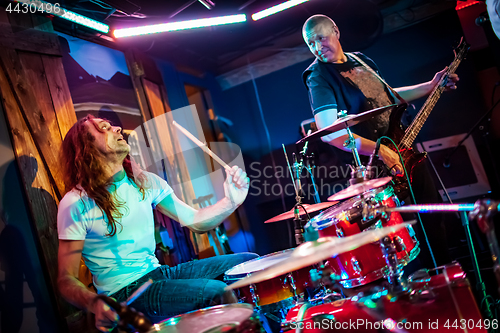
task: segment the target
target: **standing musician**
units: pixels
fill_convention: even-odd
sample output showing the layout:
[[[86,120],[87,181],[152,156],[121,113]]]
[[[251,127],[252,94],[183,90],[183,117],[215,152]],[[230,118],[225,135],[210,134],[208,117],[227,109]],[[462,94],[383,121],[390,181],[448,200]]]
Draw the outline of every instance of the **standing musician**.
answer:
[[[65,184],[67,192],[60,203],[57,217],[59,240],[58,262],[59,266],[58,281],[59,290],[65,299],[72,304],[95,314],[97,328],[103,332],[114,328],[118,319],[116,313],[78,280],[81,255],[93,275],[93,281],[98,293],[113,297],[119,302],[123,302],[146,281],[153,279],[152,285],[130,304],[138,311],[142,312],[154,322],[175,315],[218,304],[237,302],[235,295],[224,290],[226,284],[216,279],[233,266],[257,257],[254,253],[245,253],[220,256],[181,264],[175,267],[161,266],[154,254],[155,247],[153,207],[195,232],[205,232],[217,226],[243,202],[247,195],[249,187],[249,179],[243,170],[235,166],[228,171],[224,185],[225,197],[212,206],[196,210],[179,200],[167,182],[153,173],[140,170],[129,155],[130,147],[123,138],[120,127],[113,126],[107,121],[89,115],[75,123],[64,139],[62,150]]]
[[[383,81],[373,73],[373,71],[380,75],[378,68],[372,60],[360,52],[350,53],[344,53],[339,40],[340,32],[334,21],[325,15],[314,15],[307,19],[302,30],[304,40],[316,58],[303,74],[303,80],[308,90],[309,98],[317,126],[320,129],[330,125],[337,120],[337,111],[346,110],[348,114],[355,114],[372,109],[394,104],[397,99],[411,101],[430,94],[447,69],[437,72],[432,80],[421,84],[393,89],[401,96],[395,96]],[[358,151],[361,155],[370,155],[374,150],[377,139],[386,134],[389,126],[390,112],[385,112],[375,118],[352,127]],[[414,188],[418,203],[433,202],[439,202],[440,199],[428,172],[421,172],[421,164],[415,168],[415,175],[419,182],[414,182]],[[390,170],[392,174],[403,174],[403,169],[397,153],[385,145],[381,145],[379,153],[380,158]],[[323,137],[323,141],[340,149],[349,150],[342,145],[348,139],[346,129]],[[433,248],[443,244],[444,229],[428,235]],[[456,84],[459,79],[456,74],[451,74],[447,80],[446,90],[456,89]],[[443,255],[443,264],[449,261],[446,255]],[[444,228],[442,220],[439,225]]]

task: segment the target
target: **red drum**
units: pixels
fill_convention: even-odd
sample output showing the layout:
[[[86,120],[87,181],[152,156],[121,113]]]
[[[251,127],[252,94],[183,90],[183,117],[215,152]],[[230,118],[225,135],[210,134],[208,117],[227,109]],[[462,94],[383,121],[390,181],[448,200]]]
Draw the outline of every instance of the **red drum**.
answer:
[[[374,219],[363,222],[362,213],[363,196],[365,201],[390,207],[399,206],[399,202],[391,187],[373,189],[329,208],[310,220],[307,224],[318,231],[320,237],[330,236],[339,237],[350,236],[368,230],[400,224],[404,221],[399,213],[393,212],[386,218]],[[388,271],[379,242],[368,244],[348,252],[343,253],[334,258],[329,259],[328,263],[332,270],[342,278],[341,284],[346,288],[351,288],[363,285],[385,277]],[[396,247],[399,264],[405,265],[416,257],[420,251],[413,227],[409,226],[390,235]]]
[[[226,305],[221,305],[202,309],[179,315],[153,325],[153,327],[148,333],[158,332],[163,333],[241,333],[246,333],[263,332],[262,327],[258,318],[254,316],[253,306],[247,304],[230,304]]]
[[[458,263],[453,263],[439,268],[436,272],[441,274],[410,282],[410,290],[407,294],[391,298],[386,291],[364,297],[359,300],[355,297],[315,306],[299,305],[290,310],[287,316],[284,332],[299,331],[310,333],[328,332],[340,330],[344,332],[379,332],[383,331],[400,332],[432,333],[437,332],[485,332],[489,329],[498,327],[498,321],[482,318],[465,274]]]
[[[299,296],[305,292],[306,287],[310,286],[309,270],[313,267],[308,267],[289,273],[252,285],[240,288],[236,290],[238,297],[242,302],[251,303],[259,307],[271,305],[266,309],[270,312],[284,308],[289,308],[293,305],[293,296]],[[277,252],[242,263],[225,272],[224,279],[226,283],[230,284],[280,262],[289,259],[294,249],[288,249],[288,250]]]

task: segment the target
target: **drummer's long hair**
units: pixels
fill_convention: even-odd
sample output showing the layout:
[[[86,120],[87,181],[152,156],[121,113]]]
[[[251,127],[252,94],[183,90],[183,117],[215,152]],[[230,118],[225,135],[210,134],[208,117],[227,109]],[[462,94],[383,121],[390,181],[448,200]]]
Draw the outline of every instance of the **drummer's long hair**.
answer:
[[[61,159],[63,166],[63,174],[65,189],[66,193],[75,189],[93,199],[102,212],[107,217],[108,231],[107,236],[114,236],[117,232],[117,225],[121,225],[119,221],[123,215],[118,208],[125,207],[125,202],[120,202],[109,190],[110,186],[114,186],[111,178],[106,178],[105,167],[105,155],[95,147],[94,143],[96,139],[89,130],[89,126],[95,126],[100,132],[100,130],[92,119],[96,119],[92,115],[89,115],[77,121],[71,128],[66,135],[63,142],[61,152]],[[145,189],[146,177],[128,154],[123,161],[123,166],[127,177],[135,184],[142,195],[143,200],[145,197]]]

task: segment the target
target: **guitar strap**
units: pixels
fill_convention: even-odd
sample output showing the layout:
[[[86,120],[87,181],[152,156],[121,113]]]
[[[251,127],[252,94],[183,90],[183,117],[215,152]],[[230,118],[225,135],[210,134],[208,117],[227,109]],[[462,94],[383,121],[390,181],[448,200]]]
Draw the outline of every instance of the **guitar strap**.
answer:
[[[391,87],[386,83],[384,79],[362,60],[359,57],[352,53],[345,53],[351,56],[356,60],[367,70],[380,80],[396,97],[400,100],[402,104],[407,104],[407,102]]]

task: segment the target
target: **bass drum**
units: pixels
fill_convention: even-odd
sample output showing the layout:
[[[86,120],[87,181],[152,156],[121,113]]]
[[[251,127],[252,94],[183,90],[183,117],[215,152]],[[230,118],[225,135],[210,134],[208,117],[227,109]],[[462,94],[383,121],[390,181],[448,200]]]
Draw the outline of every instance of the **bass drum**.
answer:
[[[161,333],[248,333],[265,332],[262,328],[259,320],[254,314],[253,307],[248,304],[230,304],[226,305],[221,305],[202,309],[179,315],[153,325],[153,327],[148,333],[160,332]]]
[[[400,206],[399,202],[391,186],[384,188],[376,188],[331,207],[311,219],[305,227],[311,227],[318,232],[320,237],[332,236],[337,237],[347,237],[367,230],[396,225],[404,222],[399,213],[393,212],[385,218],[373,219],[363,222],[362,215],[362,207],[364,200],[372,204],[393,207]],[[341,254],[327,261],[327,265],[331,267],[334,272],[342,278],[340,282],[344,288],[352,288],[367,284],[385,277],[388,271],[379,242],[365,245],[358,248]],[[403,266],[415,259],[419,252],[419,245],[412,227],[408,226],[389,235],[396,247],[398,263]]]
[[[494,328],[498,326],[498,322],[487,319],[483,320],[463,270],[458,263],[452,263],[432,271],[422,270],[413,276],[419,276],[409,283],[410,289],[408,293],[395,297],[390,297],[386,290],[364,297],[354,297],[316,306],[300,305],[289,311],[284,328],[284,332],[304,332],[311,333],[330,332],[338,330],[345,332],[363,332],[400,331],[420,333],[449,332],[487,332],[487,328]],[[433,276],[428,273],[440,273]]]

